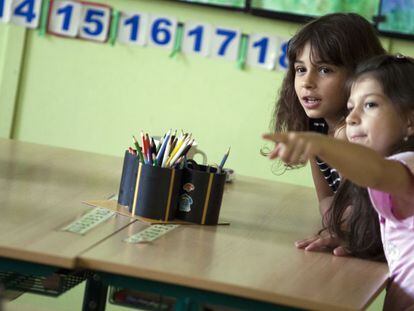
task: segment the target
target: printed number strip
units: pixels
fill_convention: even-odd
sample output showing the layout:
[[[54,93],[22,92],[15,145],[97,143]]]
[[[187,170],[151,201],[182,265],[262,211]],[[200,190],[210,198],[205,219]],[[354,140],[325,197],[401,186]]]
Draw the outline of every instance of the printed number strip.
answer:
[[[152,225],[149,227],[125,239],[124,238],[124,242],[131,243],[141,243],[150,242],[155,240],[161,236],[174,229],[178,227],[179,225],[174,224],[170,224],[164,225],[158,224],[156,225]]]
[[[50,12],[48,27],[49,32],[56,35],[71,37],[76,37],[101,42],[107,41],[110,29],[112,7],[103,4],[88,2],[81,2],[70,0],[54,0]],[[147,44],[168,49],[174,49],[174,53],[181,49],[173,45],[179,41],[178,23],[177,18],[153,15],[139,12],[123,12],[119,17],[116,13],[113,23],[111,40],[112,44],[116,41],[126,44],[133,44],[143,46]],[[182,52],[202,55],[206,57],[210,55],[232,61],[236,61],[238,57],[244,50],[240,50],[242,35],[240,30],[223,27],[214,27],[207,23],[187,21],[184,28]],[[287,58],[287,42],[282,38],[260,34],[250,34],[247,50],[247,58],[246,63],[251,66],[260,67],[270,70],[277,68],[283,70],[288,67]],[[38,28],[41,12],[42,0],[0,0],[0,22],[7,23],[11,21],[16,24],[30,28]],[[41,35],[45,32],[47,22],[46,18],[47,14],[42,14]],[[239,60],[239,67],[243,68],[244,58]]]
[[[104,208],[95,208],[89,212],[84,215],[80,218],[60,230],[80,234],[84,234],[101,223],[112,217],[116,213]]]

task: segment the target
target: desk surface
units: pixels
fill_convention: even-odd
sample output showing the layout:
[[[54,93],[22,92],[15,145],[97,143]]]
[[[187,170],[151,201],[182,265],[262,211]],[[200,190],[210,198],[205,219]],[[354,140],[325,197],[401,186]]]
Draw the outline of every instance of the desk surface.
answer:
[[[79,264],[84,267],[116,274],[132,276],[235,295],[268,302],[304,308],[327,310],[359,310],[365,308],[378,293],[384,288],[387,277],[387,268],[385,264],[350,258],[339,258],[327,253],[314,253],[296,249],[293,244],[295,240],[311,235],[319,229],[320,218],[313,189],[249,178],[239,177],[233,184],[227,186],[222,206],[221,218],[231,222],[230,226],[212,226],[182,225],[150,244],[127,244],[121,240],[147,227],[143,223],[135,222],[80,256]]]
[[[68,224],[91,209],[80,202],[84,200],[105,198],[118,189],[122,164],[122,159],[66,149],[0,139],[0,256],[66,268],[74,268],[76,264],[76,259],[79,254],[130,223],[131,219],[121,216],[116,216],[88,232],[83,236],[69,232],[59,231],[63,226]]]

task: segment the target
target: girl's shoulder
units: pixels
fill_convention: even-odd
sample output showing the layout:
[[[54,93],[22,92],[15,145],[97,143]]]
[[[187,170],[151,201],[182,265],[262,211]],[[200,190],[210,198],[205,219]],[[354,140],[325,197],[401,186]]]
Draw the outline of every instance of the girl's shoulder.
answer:
[[[412,191],[409,190],[407,193],[395,195],[384,191],[377,190],[372,188],[368,188],[368,191],[370,198],[372,204],[379,214],[379,215],[395,224],[394,226],[403,226],[414,230],[414,200],[412,195]],[[414,151],[408,151],[395,154],[386,158],[388,160],[397,161],[407,168],[408,172],[414,177]],[[395,178],[390,178],[390,180],[395,180]]]
[[[403,152],[395,154],[389,157],[387,158],[391,160],[396,160],[403,163],[404,164],[414,173],[414,151],[405,151],[407,152]]]

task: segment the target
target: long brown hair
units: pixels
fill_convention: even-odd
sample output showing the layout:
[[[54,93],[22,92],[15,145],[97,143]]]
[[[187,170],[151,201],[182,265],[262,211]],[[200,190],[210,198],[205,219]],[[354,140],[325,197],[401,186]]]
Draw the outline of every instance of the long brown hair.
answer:
[[[351,13],[336,13],[323,16],[307,24],[297,32],[295,36],[289,41],[287,54],[289,65],[274,109],[274,113],[272,123],[272,127],[276,132],[285,131],[301,131],[308,130],[309,119],[306,115],[295,92],[294,86],[295,72],[294,64],[297,57],[302,51],[305,45],[309,42],[311,47],[311,53],[313,60],[317,57],[325,62],[338,66],[344,66],[352,74],[358,62],[376,55],[384,54],[385,52],[377,36],[374,28],[364,18],[357,14]],[[346,111],[345,101],[344,103],[344,115]]]
[[[366,188],[361,187],[346,179],[341,185],[336,193],[331,207],[328,211],[325,218],[326,228],[333,234],[344,240],[349,251],[355,256],[363,258],[368,258],[376,260],[383,260],[384,257],[380,234],[378,215],[372,205]],[[384,94],[389,98],[395,109],[404,120],[411,121],[414,125],[414,81],[412,78],[414,75],[414,60],[408,57],[401,56],[381,55],[360,64],[356,70],[355,74],[348,84],[349,88],[362,77],[371,77],[380,83]],[[414,136],[409,136],[398,144],[392,153],[394,154],[405,151],[414,151]]]

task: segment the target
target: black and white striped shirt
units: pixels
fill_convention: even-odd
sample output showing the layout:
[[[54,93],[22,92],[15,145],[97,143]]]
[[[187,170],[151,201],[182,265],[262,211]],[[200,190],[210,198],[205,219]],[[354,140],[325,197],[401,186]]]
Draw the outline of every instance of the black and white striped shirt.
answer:
[[[334,193],[336,192],[340,184],[341,179],[336,169],[332,168],[326,163],[322,160],[316,157],[316,163],[318,166],[329,186]],[[328,126],[326,122],[322,119],[310,119],[309,129],[312,131],[324,134],[326,135],[328,132]]]

